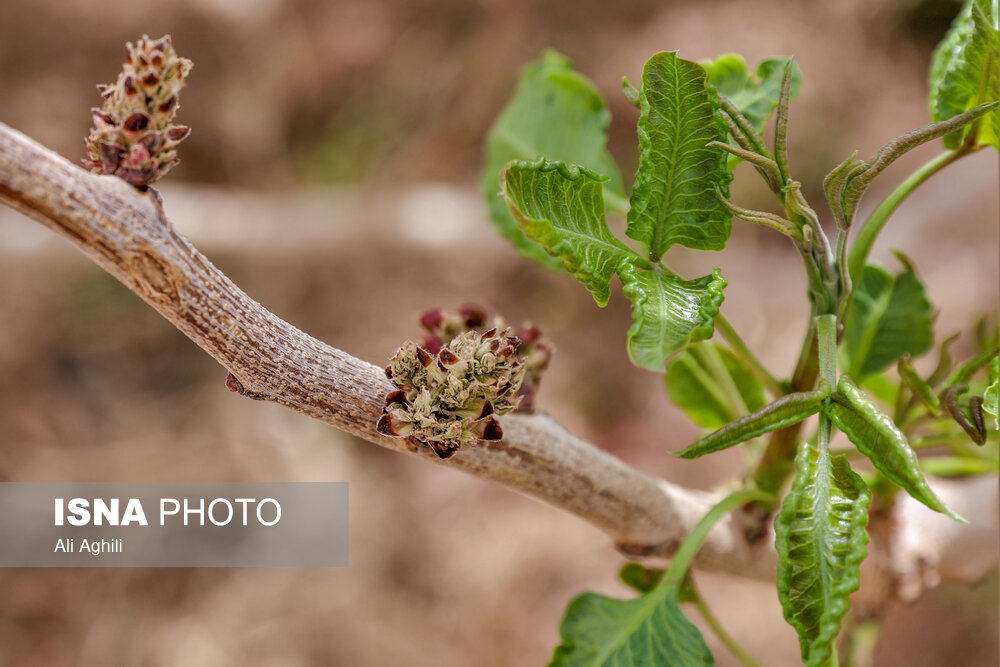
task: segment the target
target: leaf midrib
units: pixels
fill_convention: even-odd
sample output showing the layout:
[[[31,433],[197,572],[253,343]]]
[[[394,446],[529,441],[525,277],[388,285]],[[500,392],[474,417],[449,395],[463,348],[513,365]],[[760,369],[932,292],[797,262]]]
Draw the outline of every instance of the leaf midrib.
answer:
[[[659,248],[665,231],[666,221],[663,207],[668,207],[668,192],[672,195],[674,188],[673,178],[677,160],[673,159],[669,161],[668,173],[661,191],[664,195],[661,200],[661,204],[658,208],[650,248],[650,260],[657,263],[664,252]],[[673,109],[672,136],[675,152],[679,142],[680,108],[679,93],[680,82],[679,77],[679,63],[675,55],[671,72],[673,79]]]

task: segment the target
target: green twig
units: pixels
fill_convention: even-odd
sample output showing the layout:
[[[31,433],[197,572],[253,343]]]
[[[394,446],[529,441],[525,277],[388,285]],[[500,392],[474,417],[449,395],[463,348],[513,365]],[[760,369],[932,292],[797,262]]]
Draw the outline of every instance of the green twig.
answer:
[[[775,116],[774,145],[774,159],[777,164],[781,179],[781,185],[784,186],[790,181],[787,154],[787,129],[793,61],[790,57],[786,62],[781,83],[779,99]]]
[[[742,360],[776,398],[788,393],[788,388],[776,379],[762,364],[748,347],[728,320],[720,314],[715,317],[715,324],[721,336],[726,340],[734,354]]]
[[[835,315],[821,315],[816,318],[816,330],[819,364],[819,377],[829,383],[831,387],[835,387],[837,382],[836,378],[837,370],[837,350],[836,333],[837,321]]]
[[[975,150],[963,148],[953,151],[946,151],[925,164],[913,173],[882,200],[862,226],[851,248],[848,259],[848,270],[850,278],[856,281],[859,276],[874,242],[890,216],[909,195],[921,184],[940,170]]]
[[[678,549],[673,558],[670,566],[663,576],[658,584],[658,589],[662,590],[680,584],[698,550],[714,524],[724,516],[738,507],[747,503],[757,501],[775,503],[774,495],[755,490],[739,490],[729,494],[710,509],[697,523],[691,530]]]

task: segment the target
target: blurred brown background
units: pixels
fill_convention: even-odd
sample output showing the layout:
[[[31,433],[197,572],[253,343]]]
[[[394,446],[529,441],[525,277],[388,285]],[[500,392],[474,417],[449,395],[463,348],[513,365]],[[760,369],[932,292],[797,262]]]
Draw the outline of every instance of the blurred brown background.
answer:
[[[0,0],[0,119],[74,160],[81,158],[97,84],[115,79],[128,40],[170,33],[180,54],[196,61],[178,120],[194,128],[181,150],[183,164],[161,185],[167,211],[182,231],[253,297],[309,333],[375,363],[387,359],[401,341],[418,333],[414,317],[425,308],[478,301],[517,321],[532,320],[554,339],[558,350],[539,405],[580,434],[653,475],[708,488],[742,472],[739,452],[698,463],[675,461],[665,453],[696,437],[696,430],[667,402],[658,376],[629,365],[623,345],[630,310],[619,294],[603,312],[573,280],[529,265],[494,235],[475,187],[482,137],[510,93],[518,68],[548,46],[564,52],[603,90],[612,110],[611,147],[629,181],[636,163],[633,110],[618,92],[621,75],[637,80],[646,57],[668,48],[694,60],[736,50],[752,64],[769,55],[795,54],[806,78],[790,124],[792,167],[817,205],[823,173],[856,148],[866,157],[888,138],[927,122],[925,77],[930,53],[960,5],[947,0],[622,2],[515,0],[420,0],[333,2],[314,0],[79,0],[73,3]],[[344,569],[202,570],[0,570],[0,665],[261,665],[539,665],[557,642],[557,624],[567,600],[583,589],[626,595],[613,576],[621,561],[603,535],[577,519],[478,480],[384,451],[278,407],[247,401],[225,391],[223,370],[134,296],[45,229],[4,209],[0,220],[0,480],[345,480],[351,482],[351,567]],[[939,310],[938,337],[966,327],[997,304],[997,156],[984,151],[932,180],[901,209],[876,248],[876,258],[895,268],[888,247],[902,248],[914,259]],[[777,374],[789,372],[807,316],[798,259],[781,239],[736,222],[730,247],[722,253],[671,253],[670,263],[687,276],[719,265],[730,282],[723,311]],[[997,665],[997,577],[971,589],[943,587],[888,618],[878,665]],[[797,665],[796,635],[783,621],[772,585],[701,574],[700,585],[726,626],[766,665]],[[870,208],[901,176],[940,149],[926,146],[888,171],[865,202]],[[768,205],[749,171],[739,168],[733,199],[750,207]],[[720,666],[736,664],[708,633]]]

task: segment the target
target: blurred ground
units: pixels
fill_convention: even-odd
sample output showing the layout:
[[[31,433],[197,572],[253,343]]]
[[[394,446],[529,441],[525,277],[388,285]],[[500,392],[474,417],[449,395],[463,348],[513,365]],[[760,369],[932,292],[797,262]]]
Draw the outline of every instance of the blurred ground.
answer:
[[[571,280],[529,265],[493,235],[474,187],[481,137],[508,94],[518,67],[548,45],[567,53],[605,92],[614,115],[611,147],[627,175],[635,166],[634,112],[617,93],[621,74],[634,78],[654,51],[677,48],[692,60],[738,50],[752,63],[767,55],[795,53],[806,78],[791,121],[792,163],[815,201],[823,173],[856,147],[866,156],[887,139],[926,121],[924,77],[929,54],[958,5],[946,2],[633,2],[324,2],[305,0],[163,1],[153,10],[125,0],[65,3],[0,0],[0,119],[77,160],[97,97],[92,85],[114,78],[128,39],[171,32],[179,52],[197,62],[178,119],[195,127],[179,168],[162,188],[168,214],[187,235],[254,298],[311,334],[375,363],[387,358],[401,341],[416,334],[415,315],[426,308],[474,301],[542,327],[559,348],[539,403],[567,426],[651,474],[707,488],[743,470],[738,453],[704,463],[678,462],[665,454],[697,433],[667,402],[657,376],[630,366],[623,347],[630,307],[618,294],[604,312]],[[4,209],[0,223],[0,480],[348,480],[351,484],[351,567],[337,570],[0,570],[0,665],[537,665],[547,660],[565,602],[584,588],[625,595],[612,576],[620,560],[602,535],[578,520],[480,481],[385,452],[279,407],[246,401],[224,390],[224,371],[135,297],[46,230]],[[929,286],[940,339],[997,306],[997,159],[985,152],[934,178],[902,208],[875,250],[878,259],[894,267],[888,247],[905,248]],[[719,265],[730,282],[724,312],[772,369],[787,372],[806,318],[798,261],[780,240],[738,223],[726,252],[671,255],[671,264],[686,276]],[[942,588],[889,618],[877,665],[997,665],[996,578],[975,589]],[[699,584],[726,626],[767,666],[797,664],[797,642],[781,616],[772,586],[703,574]],[[747,173],[739,173],[733,198],[752,207],[762,196]],[[938,150],[927,146],[884,175],[881,189]],[[735,663],[713,642],[719,665]]]

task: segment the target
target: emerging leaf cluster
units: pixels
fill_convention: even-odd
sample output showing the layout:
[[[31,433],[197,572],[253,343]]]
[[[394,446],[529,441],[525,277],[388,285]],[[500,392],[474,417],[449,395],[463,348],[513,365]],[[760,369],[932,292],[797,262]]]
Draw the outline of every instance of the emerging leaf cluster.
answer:
[[[638,122],[640,163],[628,203],[626,234],[643,247],[640,253],[613,236],[604,217],[607,202],[620,211],[618,170],[605,152],[607,113],[592,87],[570,70],[567,61],[551,54],[525,69],[517,93],[489,135],[484,183],[497,177],[496,162],[508,157],[499,180],[508,211],[497,211],[495,198],[490,208],[498,228],[526,255],[537,258],[542,250],[545,264],[552,266],[552,259],[586,285],[600,306],[610,298],[610,280],[617,274],[633,307],[633,324],[628,333],[629,352],[635,364],[662,372],[669,357],[689,343],[710,337],[726,283],[719,272],[685,281],[659,260],[675,243],[698,249],[722,249],[730,233],[730,215],[714,193],[727,190],[731,177],[724,153],[708,144],[725,139],[726,129],[717,112],[718,100],[704,68],[670,53],[657,54],[646,63],[637,99],[641,112]],[[584,118],[588,122],[573,124],[572,118]],[[517,224],[517,234],[511,231],[510,220]],[[544,129],[559,129],[551,137]]]
[[[889,141],[867,161],[852,155],[831,171],[823,185],[836,233],[832,239],[790,172],[787,151],[789,103],[801,87],[801,74],[791,58],[767,58],[752,73],[740,55],[728,54],[698,64],[666,52],[654,55],[644,66],[639,88],[623,80],[623,93],[638,109],[639,165],[627,199],[619,172],[604,147],[609,117],[598,92],[561,57],[551,54],[524,69],[517,92],[488,137],[483,183],[494,222],[522,253],[579,279],[602,307],[611,297],[611,282],[616,275],[633,307],[627,347],[635,365],[664,373],[668,395],[698,425],[711,431],[677,454],[695,459],[771,434],[749,486],[775,491],[791,475],[791,488],[775,518],[778,594],[787,620],[797,631],[806,665],[828,665],[866,551],[870,480],[878,493],[896,486],[931,509],[963,522],[934,492],[915,453],[923,441],[943,443],[958,456],[928,459],[936,472],[997,471],[996,437],[988,432],[987,417],[1000,428],[1000,359],[996,336],[982,336],[979,353],[962,365],[953,364],[948,348],[953,337],[938,345],[938,366],[929,374],[918,373],[910,361],[934,349],[933,308],[910,260],[897,252],[904,268],[895,274],[866,260],[873,240],[897,204],[936,170],[978,149],[1000,146],[1000,36],[996,2],[969,0],[934,56],[930,74],[931,123]],[[795,372],[787,382],[774,379],[719,313],[726,283],[718,269],[700,278],[683,279],[663,261],[675,244],[697,250],[721,250],[729,238],[731,216],[766,226],[788,237],[803,260],[812,322]],[[658,579],[636,565],[622,575],[644,594],[635,600],[615,600],[588,593],[573,601],[564,619],[553,665],[713,664],[698,632],[682,614],[680,603],[699,600],[683,583],[690,556],[682,548],[669,571]],[[876,177],[905,152],[940,137],[947,151],[905,181],[861,223],[853,245],[860,200]],[[750,210],[728,200],[732,169],[740,160],[749,163],[773,192],[782,212]],[[789,448],[812,416],[818,421],[814,437],[800,445],[793,465]],[[627,241],[614,236],[606,221],[607,210],[625,216]],[[837,430],[855,447],[838,453],[830,445]],[[874,470],[854,472],[847,457],[866,460]],[[764,128],[774,115],[772,146],[765,145]],[[990,446],[979,453],[969,451],[967,441]],[[708,340],[719,329],[729,346]],[[884,373],[895,367],[898,380]]]

